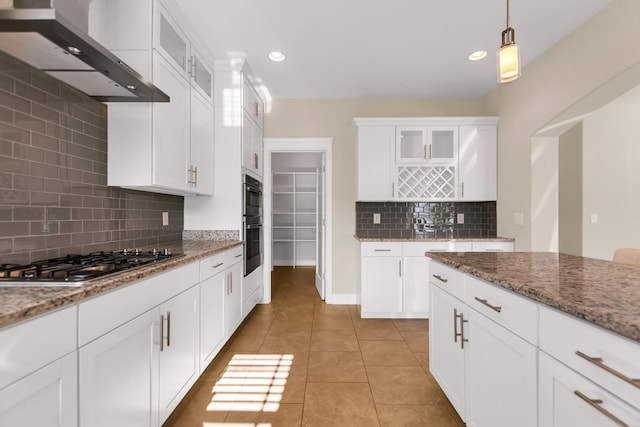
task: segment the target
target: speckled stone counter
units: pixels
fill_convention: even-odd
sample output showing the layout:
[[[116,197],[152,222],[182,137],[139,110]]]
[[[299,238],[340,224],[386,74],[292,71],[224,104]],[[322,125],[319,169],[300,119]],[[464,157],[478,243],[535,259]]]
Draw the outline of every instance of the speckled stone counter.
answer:
[[[200,259],[242,244],[242,241],[232,240],[218,241],[198,240],[166,245],[175,254],[184,253],[184,256],[175,257],[168,261],[122,272],[91,280],[80,286],[22,286],[0,287],[0,328],[4,327],[57,308],[76,303],[84,299],[121,287],[150,276]]]
[[[514,242],[514,238],[490,237],[460,238],[445,238],[447,237],[438,238],[422,236],[417,236],[409,238],[389,237],[367,237],[353,236],[358,240],[362,242],[410,242],[414,241],[421,242],[440,242],[444,241],[449,242],[475,242],[479,241],[486,242]]]
[[[556,253],[530,253],[526,252],[498,253],[441,253],[429,253],[430,258],[502,287],[631,339],[640,342],[640,266],[636,266]]]

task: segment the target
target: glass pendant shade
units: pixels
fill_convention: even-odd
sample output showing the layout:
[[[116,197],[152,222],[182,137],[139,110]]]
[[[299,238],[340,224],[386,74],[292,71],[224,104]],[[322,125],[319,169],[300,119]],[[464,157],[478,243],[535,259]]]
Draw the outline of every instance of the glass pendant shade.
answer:
[[[501,47],[498,53],[498,83],[506,83],[515,80],[521,76],[519,50],[517,45],[513,43]]]

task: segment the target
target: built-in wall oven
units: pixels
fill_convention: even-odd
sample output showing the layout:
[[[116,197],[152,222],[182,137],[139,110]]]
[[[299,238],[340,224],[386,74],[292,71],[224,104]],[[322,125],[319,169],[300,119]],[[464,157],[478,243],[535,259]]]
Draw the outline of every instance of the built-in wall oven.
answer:
[[[263,224],[262,220],[263,204],[262,183],[251,176],[245,174],[243,182],[244,187],[243,232],[243,238],[245,246],[244,256],[244,277],[248,276],[262,264],[263,254]]]

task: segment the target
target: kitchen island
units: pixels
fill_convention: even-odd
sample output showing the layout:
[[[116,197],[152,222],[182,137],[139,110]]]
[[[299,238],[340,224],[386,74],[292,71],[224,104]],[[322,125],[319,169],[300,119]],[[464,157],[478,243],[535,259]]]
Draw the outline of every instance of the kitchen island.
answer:
[[[430,281],[429,369],[463,420],[474,427],[520,426],[525,427],[608,426],[640,426],[640,267],[556,253],[460,253],[425,253],[430,259]]]

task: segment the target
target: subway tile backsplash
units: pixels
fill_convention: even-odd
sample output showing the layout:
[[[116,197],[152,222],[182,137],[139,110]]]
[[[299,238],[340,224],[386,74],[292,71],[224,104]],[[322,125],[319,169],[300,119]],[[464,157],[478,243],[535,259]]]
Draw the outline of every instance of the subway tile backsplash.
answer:
[[[496,237],[497,227],[496,202],[356,202],[356,233],[357,237],[376,238],[411,238],[415,237],[458,238]],[[380,214],[381,218],[380,224],[373,224],[373,214]],[[464,214],[464,224],[457,224],[457,214]]]
[[[183,197],[142,192],[107,186],[107,106],[94,100],[32,68],[0,52],[0,263],[20,263],[72,253],[87,253],[93,251],[140,247],[157,246],[181,240],[183,227]],[[170,226],[162,227],[162,212],[169,212]]]

